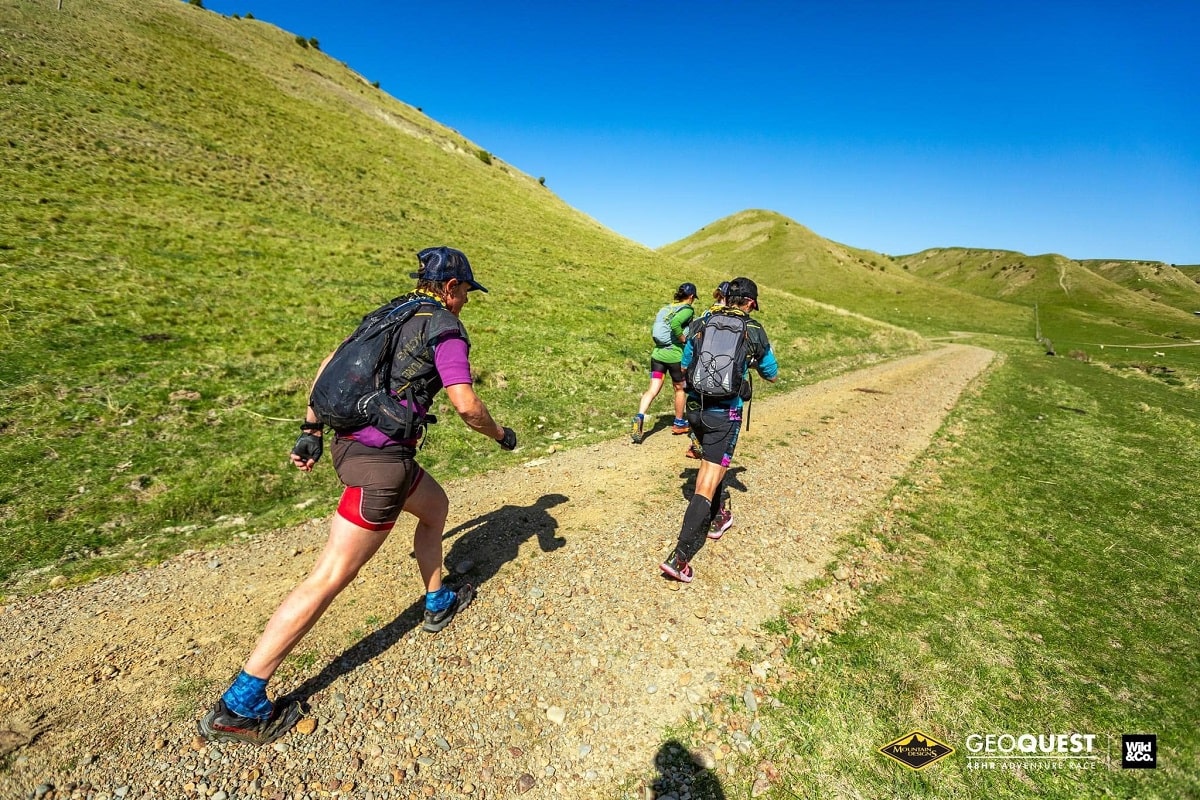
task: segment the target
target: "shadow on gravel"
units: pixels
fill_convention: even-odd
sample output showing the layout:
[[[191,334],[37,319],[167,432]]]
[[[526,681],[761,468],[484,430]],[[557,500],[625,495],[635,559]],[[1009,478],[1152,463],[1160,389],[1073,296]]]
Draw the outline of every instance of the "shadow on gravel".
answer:
[[[746,466],[733,466],[728,469],[722,483],[722,491],[728,497],[731,489],[744,494],[748,490],[741,478],[742,473],[746,472]],[[686,467],[680,471],[679,477],[683,482],[680,488],[681,494],[685,500],[690,500],[695,490],[695,483],[699,472],[698,467]],[[691,464],[699,464],[695,460]]]
[[[570,499],[560,494],[547,494],[531,506],[507,505],[459,525],[443,534],[443,541],[459,533],[464,533],[454,544],[445,560],[454,576],[446,577],[446,584],[452,588],[463,583],[462,575],[467,572],[477,588],[496,574],[503,564],[516,558],[521,544],[536,534],[541,550],[550,552],[563,546],[567,539],[554,535],[559,523],[547,510]],[[424,596],[419,597],[390,623],[361,639],[324,667],[320,672],[286,695],[306,703],[311,697],[332,685],[338,678],[375,658],[390,648],[423,621]]]
[[[327,688],[343,675],[370,661],[390,648],[408,632],[418,626],[423,621],[424,597],[420,597],[391,622],[361,639],[327,664],[318,675],[308,679],[294,690],[286,695],[307,704],[312,696]]]
[[[546,494],[530,506],[506,505],[457,526],[444,534],[443,540],[459,535],[444,559],[451,574],[459,575],[466,574],[478,588],[496,574],[503,564],[516,559],[521,545],[535,535],[541,551],[549,553],[566,545],[566,539],[556,535],[559,523],[547,510],[570,500],[564,494]]]
[[[656,797],[689,797],[693,800],[725,800],[726,796],[715,771],[703,765],[715,763],[710,753],[698,751],[694,753],[677,740],[667,740],[660,748],[656,755],[654,764],[660,775],[652,781],[651,787]]]
[[[656,415],[653,424],[644,428],[643,435],[643,442],[650,437],[665,429],[670,429],[674,418],[673,413],[665,415]],[[684,436],[676,436],[684,443],[688,442],[688,437]],[[646,421],[648,423],[651,415],[648,411]]]

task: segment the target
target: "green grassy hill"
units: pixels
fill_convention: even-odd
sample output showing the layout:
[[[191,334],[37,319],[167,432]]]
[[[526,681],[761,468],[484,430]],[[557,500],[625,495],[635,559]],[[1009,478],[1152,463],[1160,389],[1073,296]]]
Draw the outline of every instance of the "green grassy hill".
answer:
[[[682,279],[711,287],[727,276],[718,266],[688,265],[624,239],[562,202],[549,188],[387,93],[308,42],[263,21],[225,17],[175,0],[105,0],[65,3],[0,0],[0,276],[0,460],[0,581],[35,567],[80,576],[229,536],[329,512],[339,491],[331,468],[307,477],[287,468],[287,457],[316,365],[368,310],[409,288],[418,249],[445,243],[465,250],[490,295],[475,294],[465,313],[481,393],[501,419],[521,432],[523,451],[506,455],[444,413],[422,457],[435,474],[463,475],[622,432],[644,388],[649,321]],[[796,353],[783,385],[920,345],[917,337],[789,297],[778,297],[769,315],[772,332]]]
[[[1060,354],[1072,354],[1123,368],[1132,368],[1170,381],[1194,382],[1200,374],[1200,318],[1186,310],[1189,296],[1200,297],[1184,277],[1168,265],[1139,262],[1123,267],[1117,262],[1077,262],[1058,255],[1029,256],[1016,252],[951,248],[930,250],[900,259],[913,273],[940,284],[985,297],[1000,297],[1036,310],[1040,332]]]
[[[1180,268],[1158,262],[1119,260],[1087,260],[1079,262],[1082,266],[1151,300],[1171,306],[1190,314],[1200,309],[1200,285]]]
[[[1028,256],[1014,251],[937,248],[906,256],[890,256],[848,247],[822,238],[788,218],[770,211],[748,210],[714,222],[693,235],[662,248],[662,252],[699,266],[746,272],[775,287],[937,337],[956,331],[1003,335],[1033,342],[1039,333],[1057,352],[1133,369],[1175,382],[1195,381],[1200,373],[1200,318],[1185,309],[1194,304],[1200,311],[1200,286],[1188,280],[1184,271],[1160,263],[1136,262],[1139,268],[1120,269],[1117,262],[1078,262],[1056,255]]]
[[[772,211],[748,210],[714,222],[689,237],[661,248],[662,252],[693,264],[726,272],[749,274],[765,285],[838,306],[930,335],[943,335],[952,330],[982,331],[1010,335],[1032,334],[1032,318],[1027,309],[926,280],[909,273],[902,264],[888,256],[854,248],[824,239],[796,222]]]
[[[1200,337],[1200,322],[1183,306],[1200,305],[1200,286],[1193,284],[1168,265],[1143,265],[1140,270],[1131,262],[1078,262],[1056,255],[1029,256],[1007,251],[971,250],[952,248],[925,251],[900,260],[915,274],[977,295],[1003,298],[1028,305],[1075,310],[1093,315],[1100,320],[1141,334],[1162,335],[1166,329],[1178,327],[1185,333]],[[1159,301],[1166,294],[1176,303]]]

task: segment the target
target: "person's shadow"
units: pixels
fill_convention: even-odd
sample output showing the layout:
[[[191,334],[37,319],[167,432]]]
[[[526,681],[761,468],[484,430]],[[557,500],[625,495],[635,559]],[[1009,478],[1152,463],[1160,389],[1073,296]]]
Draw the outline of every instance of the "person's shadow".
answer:
[[[469,581],[478,588],[497,573],[503,564],[516,558],[521,543],[536,535],[541,549],[548,553],[563,546],[567,540],[554,534],[559,524],[547,510],[570,499],[560,494],[546,494],[530,507],[506,505],[448,530],[443,534],[443,541],[457,534],[463,533],[445,557],[447,568],[446,585],[452,588]],[[423,621],[424,596],[420,594],[413,603],[402,611],[388,624],[364,637],[328,663],[319,674],[308,679],[285,696],[307,704],[311,697],[332,685],[337,679],[383,653]]]
[[[559,523],[547,510],[570,500],[566,496],[559,494],[547,494],[538,499],[532,507],[507,505],[463,523],[445,532],[443,540],[461,533],[444,558],[447,569],[454,576],[464,576],[478,587],[494,576],[502,565],[516,558],[522,543],[535,535],[542,552],[553,552],[566,544],[566,538],[555,535]]]
[[[693,800],[725,800],[725,794],[716,773],[705,764],[716,765],[711,753],[693,752],[677,740],[670,740],[662,744],[655,757],[654,764],[660,775],[651,784],[655,797],[689,797]]]
[[[651,415],[648,411],[644,423],[646,426],[643,431],[643,441],[665,429],[671,429],[674,419],[673,414],[655,414],[651,425]],[[682,439],[686,442],[687,436],[677,437]]]
[[[722,483],[723,492],[728,496],[731,490],[741,493],[745,493],[747,489],[740,476],[747,470],[745,466],[735,466],[728,469]],[[678,475],[682,482],[680,488],[681,494],[685,500],[690,500],[695,491],[695,486],[699,471],[698,467],[684,467]]]

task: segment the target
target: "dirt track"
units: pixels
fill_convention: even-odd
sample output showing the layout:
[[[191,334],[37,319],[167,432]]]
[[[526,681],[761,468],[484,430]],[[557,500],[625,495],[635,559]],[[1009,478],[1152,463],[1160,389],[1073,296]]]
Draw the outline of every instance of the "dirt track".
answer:
[[[272,747],[208,746],[194,739],[194,720],[239,667],[277,601],[309,568],[326,532],[326,519],[214,551],[186,554],[156,567],[14,602],[0,611],[0,752],[9,751],[0,797],[197,797],[483,797],[620,796],[653,770],[665,727],[692,717],[706,732],[703,759],[719,769],[728,755],[754,750],[754,708],[785,673],[761,627],[805,580],[824,573],[850,533],[884,509],[886,496],[993,353],[954,343],[940,349],[862,370],[754,404],[731,474],[735,526],[721,541],[708,543],[694,562],[698,580],[685,587],[661,578],[655,566],[674,541],[696,463],[682,459],[685,437],[672,437],[663,419],[641,447],[622,439],[586,449],[533,457],[523,466],[447,485],[452,507],[446,545],[447,565],[481,587],[478,600],[458,621],[436,637],[419,631],[419,586],[403,524],[338,600],[271,684],[276,692],[294,691],[310,698],[315,733],[292,733]],[[813,602],[845,605],[863,577],[838,572],[833,589]],[[731,695],[747,701],[741,714],[726,718],[712,699]],[[748,668],[738,652],[761,655]]]

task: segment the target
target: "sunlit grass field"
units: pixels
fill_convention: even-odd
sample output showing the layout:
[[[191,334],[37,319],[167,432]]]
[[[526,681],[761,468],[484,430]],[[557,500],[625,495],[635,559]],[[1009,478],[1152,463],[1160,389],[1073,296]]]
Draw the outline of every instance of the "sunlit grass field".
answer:
[[[734,775],[718,773],[726,797],[748,796],[757,778],[763,797],[882,797],[911,798],[1082,797],[1185,798],[1200,793],[1200,698],[1195,689],[1200,629],[1194,610],[1200,598],[1200,545],[1194,533],[1200,508],[1190,477],[1200,468],[1200,405],[1194,393],[1152,378],[1069,359],[1048,359],[1036,348],[995,338],[987,342],[1006,356],[966,396],[924,458],[901,483],[887,507],[853,536],[837,565],[856,574],[883,576],[867,586],[854,612],[837,621],[834,633],[814,638],[800,635],[832,577],[797,590],[781,618],[765,626],[783,643],[791,679],[775,693],[782,707],[759,711],[764,724],[753,759],[739,761]],[[1095,760],[1055,761],[969,759],[968,736],[1092,734]],[[957,750],[917,772],[883,755],[877,749],[916,730]],[[1122,734],[1156,734],[1157,769],[1121,769]]]
[[[543,184],[378,88],[334,59],[263,21],[228,18],[175,0],[111,0],[67,5],[13,0],[0,5],[6,59],[0,60],[0,277],[0,544],[0,588],[33,591],[56,579],[75,580],[331,512],[340,488],[327,464],[310,476],[294,471],[287,460],[316,367],[365,313],[412,287],[417,250],[444,243],[466,251],[489,294],[474,293],[465,314],[480,393],[503,423],[517,429],[523,447],[511,455],[466,430],[444,403],[421,459],[434,474],[458,478],[621,433],[645,386],[650,320],[684,279],[710,289],[731,274],[680,263],[619,237],[563,203]],[[766,320],[796,369],[774,390],[924,346],[917,336],[779,293]]]

